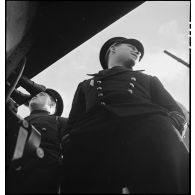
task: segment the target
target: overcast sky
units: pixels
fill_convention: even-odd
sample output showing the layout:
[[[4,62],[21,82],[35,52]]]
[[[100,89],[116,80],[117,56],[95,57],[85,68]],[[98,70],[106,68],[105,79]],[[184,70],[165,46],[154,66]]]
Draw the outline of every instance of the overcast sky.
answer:
[[[61,116],[68,117],[74,94],[79,82],[89,78],[91,78],[85,74],[98,72],[101,68],[99,61],[99,51],[104,42],[110,38],[116,36],[123,36],[129,38],[135,38],[141,41],[145,48],[145,52],[144,57],[139,65],[134,69],[145,69],[146,74],[154,75],[158,77],[166,88],[176,100],[183,104],[189,110],[189,69],[166,54],[162,51],[167,50],[187,62],[189,62],[189,25],[190,1],[148,1],[106,28],[52,65],[32,79],[32,80],[49,88],[56,89],[61,94],[64,101],[64,112]],[[20,106],[18,114],[24,117],[29,114],[28,107]]]

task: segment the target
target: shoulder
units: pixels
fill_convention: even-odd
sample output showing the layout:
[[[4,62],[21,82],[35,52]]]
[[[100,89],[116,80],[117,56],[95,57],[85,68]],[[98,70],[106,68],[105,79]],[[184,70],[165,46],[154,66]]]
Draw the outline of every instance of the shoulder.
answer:
[[[157,84],[161,84],[161,83],[160,79],[156,76],[151,76],[151,82],[155,84],[156,83]]]
[[[68,118],[57,116],[56,115],[56,120],[58,120],[62,122],[67,122]]]
[[[151,75],[150,75],[142,71],[134,71],[134,73],[136,73],[138,75],[149,78],[153,78],[155,76]]]
[[[130,74],[134,77],[135,77],[138,83],[142,83],[145,84],[143,83],[147,84],[145,83],[149,84],[153,79],[153,76],[142,72],[143,71],[134,71]]]
[[[78,88],[76,89],[80,90],[84,90],[90,86],[91,84],[93,87],[93,83],[95,79],[95,77],[93,77],[88,79],[87,79],[79,83]]]
[[[68,118],[57,116],[56,115],[56,120],[58,124],[59,130],[65,130],[67,128],[67,124]],[[62,133],[62,132],[61,131],[61,133]]]
[[[79,89],[83,87],[88,81],[90,79],[85,79],[87,80],[84,80],[78,84],[77,89]]]
[[[55,116],[55,120],[60,123],[65,124],[67,123],[68,119],[68,118],[57,116]]]

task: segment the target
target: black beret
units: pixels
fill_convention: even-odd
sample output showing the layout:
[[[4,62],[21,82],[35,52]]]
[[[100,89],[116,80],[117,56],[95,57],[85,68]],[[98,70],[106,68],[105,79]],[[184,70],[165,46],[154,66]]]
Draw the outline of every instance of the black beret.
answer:
[[[140,60],[141,60],[144,54],[144,48],[141,42],[135,39],[128,39],[124,37],[116,37],[112,38],[105,42],[100,51],[99,57],[101,65],[102,65],[103,69],[107,69],[107,65],[105,57],[108,49],[111,48],[109,47],[115,43],[129,43],[136,47],[137,49],[141,54]]]
[[[52,89],[48,88],[43,92],[45,92],[52,97],[53,97],[56,103],[56,110],[54,114],[54,115],[61,116],[61,115],[63,111],[64,106],[62,98],[58,92]]]

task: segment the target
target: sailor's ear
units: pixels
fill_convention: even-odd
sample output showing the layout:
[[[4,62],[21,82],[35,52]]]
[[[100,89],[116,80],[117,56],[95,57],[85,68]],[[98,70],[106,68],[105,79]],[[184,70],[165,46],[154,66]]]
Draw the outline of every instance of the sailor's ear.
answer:
[[[52,102],[51,100],[50,107],[56,106],[56,104],[53,100]]]
[[[110,52],[115,53],[116,51],[116,47],[115,46],[111,46],[109,49]]]

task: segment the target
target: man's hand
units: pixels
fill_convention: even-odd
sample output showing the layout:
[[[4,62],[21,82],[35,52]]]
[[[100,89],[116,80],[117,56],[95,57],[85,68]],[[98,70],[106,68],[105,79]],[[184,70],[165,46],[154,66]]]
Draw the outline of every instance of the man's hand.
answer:
[[[187,129],[188,125],[186,120],[184,116],[182,116],[179,112],[175,111],[171,111],[173,112],[169,112],[168,114],[170,118],[172,123],[177,129],[181,135],[182,137],[183,138]]]

